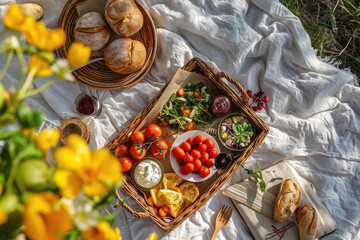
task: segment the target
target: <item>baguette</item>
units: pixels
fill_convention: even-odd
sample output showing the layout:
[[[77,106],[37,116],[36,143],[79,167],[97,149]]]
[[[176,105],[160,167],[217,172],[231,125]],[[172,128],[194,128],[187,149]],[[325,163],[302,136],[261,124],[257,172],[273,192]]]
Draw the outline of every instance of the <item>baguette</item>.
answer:
[[[300,240],[314,240],[316,236],[317,228],[317,213],[314,207],[310,205],[301,205],[297,211],[297,217],[299,232],[299,236]]]
[[[287,218],[291,216],[295,211],[299,203],[301,195],[299,186],[298,186],[296,182],[290,179],[287,179],[282,182],[275,203],[273,215],[273,220],[277,222],[282,222]]]

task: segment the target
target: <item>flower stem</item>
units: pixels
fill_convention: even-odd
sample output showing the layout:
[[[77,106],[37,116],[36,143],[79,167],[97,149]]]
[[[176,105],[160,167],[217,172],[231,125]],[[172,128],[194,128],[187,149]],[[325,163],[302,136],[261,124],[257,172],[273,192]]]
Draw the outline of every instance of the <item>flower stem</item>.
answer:
[[[3,77],[7,71],[13,57],[14,53],[14,51],[10,51],[8,55],[8,57],[5,64],[3,69],[1,73],[0,74],[0,84],[1,82]]]
[[[35,68],[31,70],[28,74],[25,80],[25,82],[23,86],[22,87],[19,92],[19,96],[20,100],[24,99],[25,94],[29,89],[30,88],[36,73],[37,69]]]
[[[27,148],[26,148],[18,154],[12,162],[10,172],[9,177],[6,184],[6,191],[8,192],[12,192],[12,188],[14,180],[15,180],[15,176],[19,165],[23,157],[23,156],[26,152]]]
[[[23,53],[21,47],[19,48],[17,48],[16,51],[18,58],[22,66],[22,70],[20,71],[22,71],[21,76],[18,82],[17,89],[17,90],[20,89],[21,86],[24,80],[25,74],[26,76],[27,66],[26,61],[25,61]]]
[[[24,98],[26,98],[37,94],[43,91],[50,86],[56,81],[56,78],[55,77],[53,78],[38,88],[27,92],[24,96]]]

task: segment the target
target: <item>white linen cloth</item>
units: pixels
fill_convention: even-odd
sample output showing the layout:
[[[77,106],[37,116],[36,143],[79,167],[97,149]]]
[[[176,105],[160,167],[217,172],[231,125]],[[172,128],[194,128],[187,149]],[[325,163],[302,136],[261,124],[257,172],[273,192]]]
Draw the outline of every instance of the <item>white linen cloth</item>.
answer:
[[[43,127],[58,127],[63,119],[70,117],[81,117],[73,111],[74,98],[80,93],[89,93],[97,97],[103,104],[102,114],[98,118],[88,117],[83,118],[90,126],[93,132],[90,142],[91,148],[100,148],[105,144],[134,117],[142,110],[167,81],[171,79],[177,68],[181,67],[194,56],[201,58],[218,71],[224,71],[239,81],[245,89],[250,89],[256,92],[261,89],[271,98],[264,111],[258,113],[270,127],[270,132],[262,144],[248,160],[246,164],[248,168],[256,168],[256,158],[264,168],[286,156],[294,159],[290,163],[303,177],[314,184],[317,194],[336,222],[337,230],[324,239],[360,239],[360,162],[360,89],[354,85],[355,76],[320,60],[311,47],[311,43],[298,18],[276,0],[215,0],[211,1],[181,0],[139,0],[149,11],[157,27],[158,47],[155,61],[149,73],[144,80],[132,87],[120,90],[108,91],[90,89],[76,83],[58,82],[41,94],[28,100],[30,104],[43,110],[45,119]],[[221,194],[222,188],[199,210],[172,232],[166,234],[149,219],[137,219],[120,207],[113,210],[117,219],[114,225],[119,227],[124,239],[145,239],[151,232],[157,232],[161,239],[209,239],[214,229],[214,221],[217,212],[223,204],[232,205],[231,200]],[[218,239],[253,239],[251,234],[238,213],[234,212],[232,219],[218,235]],[[56,27],[59,15],[66,0],[30,0],[44,6],[45,14],[42,20],[50,27]],[[16,84],[20,67],[18,62],[14,61],[4,80],[6,88]],[[239,170],[225,185],[234,183],[246,177],[244,170]],[[0,0],[0,12],[3,17],[7,4],[13,2],[30,2],[18,0]],[[125,199],[133,209],[141,210],[131,198],[123,194]],[[6,56],[0,56],[0,68],[4,65]],[[48,79],[37,81],[37,87]]]

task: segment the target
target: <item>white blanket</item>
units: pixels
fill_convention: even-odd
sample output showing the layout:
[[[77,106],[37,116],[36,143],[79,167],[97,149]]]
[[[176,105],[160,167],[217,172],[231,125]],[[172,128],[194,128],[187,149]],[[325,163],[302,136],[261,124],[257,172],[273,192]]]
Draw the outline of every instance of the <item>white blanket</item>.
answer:
[[[243,87],[254,91],[263,90],[270,98],[268,106],[259,114],[270,127],[270,132],[264,142],[247,161],[247,167],[256,168],[255,160],[259,160],[263,168],[286,156],[295,159],[290,162],[304,178],[313,183],[321,200],[335,220],[338,229],[325,239],[360,239],[360,163],[360,89],[354,85],[355,76],[320,60],[311,47],[311,43],[298,18],[277,1],[265,0],[214,0],[210,1],[182,0],[140,0],[150,13],[157,27],[158,49],[154,64],[145,79],[133,87],[114,91],[105,91],[90,89],[76,83],[57,82],[43,93],[28,100],[30,104],[43,110],[45,119],[44,127],[57,127],[66,117],[79,117],[73,110],[74,98],[81,92],[91,93],[103,103],[103,112],[98,118],[88,117],[83,119],[91,126],[93,133],[90,143],[92,148],[100,148],[106,143],[148,104],[152,98],[173,75],[175,71],[193,57],[199,57],[218,70],[224,71],[239,81]],[[220,190],[198,211],[172,232],[166,233],[161,230],[149,219],[137,219],[120,207],[113,210],[117,219],[114,225],[120,227],[123,239],[144,239],[151,233],[156,231],[161,239],[209,239],[214,229],[215,214],[223,204],[233,205],[229,199],[222,195]],[[219,232],[218,239],[252,239],[250,232],[242,220],[238,212],[234,212],[233,217],[224,229]],[[45,7],[44,22],[51,27],[55,27],[62,8],[67,0],[31,0]],[[5,79],[6,86],[15,85],[20,66],[15,60]],[[240,169],[226,184],[233,183],[245,178],[247,173]],[[0,12],[3,17],[7,4],[16,0],[0,0]],[[141,210],[131,198],[123,194],[126,200],[133,209]],[[0,59],[1,69],[6,59],[3,55]],[[40,84],[47,80],[40,80],[36,84]]]

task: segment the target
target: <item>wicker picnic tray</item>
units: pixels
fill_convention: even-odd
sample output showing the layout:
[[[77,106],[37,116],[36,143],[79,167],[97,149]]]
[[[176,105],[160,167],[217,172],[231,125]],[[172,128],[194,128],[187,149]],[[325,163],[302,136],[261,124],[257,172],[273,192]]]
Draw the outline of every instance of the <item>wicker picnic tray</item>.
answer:
[[[193,58],[181,69],[191,72],[195,72],[206,76],[211,83],[222,93],[227,95],[231,99],[233,104],[238,112],[243,114],[252,122],[256,132],[255,137],[251,144],[244,150],[238,158],[234,160],[228,168],[215,176],[197,184],[200,191],[200,197],[191,205],[176,217],[169,221],[158,216],[156,210],[147,203],[146,199],[149,194],[136,188],[129,174],[124,174],[125,179],[123,188],[140,206],[145,212],[136,212],[126,203],[120,204],[133,215],[138,218],[145,218],[149,217],[162,229],[167,232],[172,231],[208,201],[224,184],[240,167],[262,142],[269,131],[269,127],[264,122],[249,106],[249,98],[245,91],[237,81],[225,73],[221,72],[217,73],[209,66],[199,58]],[[171,81],[169,81],[142,111],[119,132],[105,147],[114,150],[120,143],[128,142],[132,132],[139,129],[139,125],[143,124],[145,119],[151,110],[157,104],[160,97],[164,92]],[[224,78],[238,89],[241,94],[241,96],[221,79]],[[116,197],[122,202],[120,195],[116,192]]]

